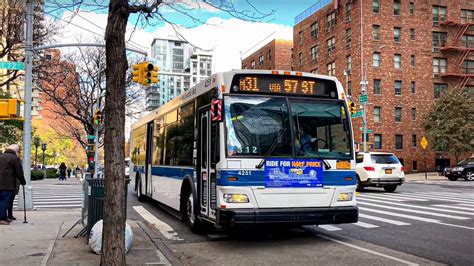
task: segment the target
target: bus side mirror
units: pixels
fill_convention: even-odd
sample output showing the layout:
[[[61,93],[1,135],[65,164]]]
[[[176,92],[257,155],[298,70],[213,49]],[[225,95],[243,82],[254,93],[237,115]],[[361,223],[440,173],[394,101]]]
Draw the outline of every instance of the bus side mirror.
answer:
[[[214,122],[222,122],[222,99],[213,99],[211,102],[211,121]]]

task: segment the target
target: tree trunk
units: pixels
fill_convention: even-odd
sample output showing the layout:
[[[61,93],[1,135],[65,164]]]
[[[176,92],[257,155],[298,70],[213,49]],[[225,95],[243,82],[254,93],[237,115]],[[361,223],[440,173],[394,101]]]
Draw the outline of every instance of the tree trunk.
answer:
[[[104,139],[105,167],[105,193],[103,231],[101,265],[126,265],[124,236],[125,232],[125,190],[124,143],[125,101],[126,95],[125,91],[126,79],[127,62],[125,50],[125,35],[129,14],[129,6],[127,0],[110,0],[107,25],[105,33],[106,47],[106,62],[107,66],[106,73],[105,119],[105,135]]]

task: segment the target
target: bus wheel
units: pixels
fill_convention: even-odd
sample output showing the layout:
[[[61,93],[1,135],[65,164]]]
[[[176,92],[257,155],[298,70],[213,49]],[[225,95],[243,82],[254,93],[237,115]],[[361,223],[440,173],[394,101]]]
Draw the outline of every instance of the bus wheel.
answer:
[[[143,195],[142,190],[142,184],[141,179],[139,179],[138,184],[137,195],[138,193],[138,201],[140,202],[144,202],[146,201],[146,197],[147,196]]]
[[[194,197],[191,191],[189,191],[184,199],[186,200],[185,209],[183,213],[185,217],[185,220],[188,225],[191,229],[192,232],[195,233],[199,234],[203,233],[204,229],[203,221],[201,221],[198,217],[195,212]]]

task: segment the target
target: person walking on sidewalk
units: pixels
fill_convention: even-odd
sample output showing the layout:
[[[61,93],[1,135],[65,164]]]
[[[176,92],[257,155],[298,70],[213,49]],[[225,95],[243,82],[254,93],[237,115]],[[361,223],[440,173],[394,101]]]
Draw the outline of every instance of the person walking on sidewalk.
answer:
[[[17,178],[16,181],[16,190],[12,194],[9,206],[7,210],[7,215],[8,215],[7,219],[10,220],[16,220],[16,217],[13,216],[13,210],[14,200],[16,196],[17,195],[18,195],[20,187],[20,180],[19,182]]]
[[[23,172],[21,160],[17,155],[19,151],[19,145],[13,144],[7,148],[3,154],[0,154],[0,225],[7,225],[12,221],[8,219],[7,210],[9,206],[12,196],[12,195],[16,190],[16,186],[17,178],[21,185],[25,185],[26,183]]]
[[[60,176],[59,175],[59,180],[66,180],[66,170],[67,168],[64,162],[60,164],[59,168],[59,172]]]
[[[69,167],[67,169],[67,178],[70,178],[71,176],[72,169]]]

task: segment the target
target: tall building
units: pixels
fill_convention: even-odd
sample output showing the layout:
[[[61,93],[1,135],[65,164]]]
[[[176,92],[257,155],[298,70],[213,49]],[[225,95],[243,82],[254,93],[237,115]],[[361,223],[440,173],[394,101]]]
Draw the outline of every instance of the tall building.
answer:
[[[290,70],[291,68],[291,55],[293,44],[292,40],[277,39],[273,39],[249,55],[242,59],[242,69],[267,69]]]
[[[348,93],[357,103],[361,92],[361,81],[366,81],[368,98],[367,113],[368,129],[373,130],[367,137],[372,151],[391,151],[399,157],[408,171],[424,171],[423,157],[427,156],[427,169],[434,169],[435,165],[445,163],[450,158],[431,150],[424,151],[420,146],[420,142],[425,133],[421,123],[441,91],[461,86],[474,92],[474,6],[472,2],[463,0],[428,0],[424,1],[380,0],[320,0],[295,18],[292,68],[296,70],[336,76],[345,86]],[[353,119],[355,140],[362,144],[361,118]]]
[[[167,38],[155,38],[151,45],[151,61],[159,67],[159,84],[146,88],[146,96],[147,110],[152,110],[166,103],[201,81],[211,75],[212,67],[212,54],[195,48],[187,42],[175,37]]]

